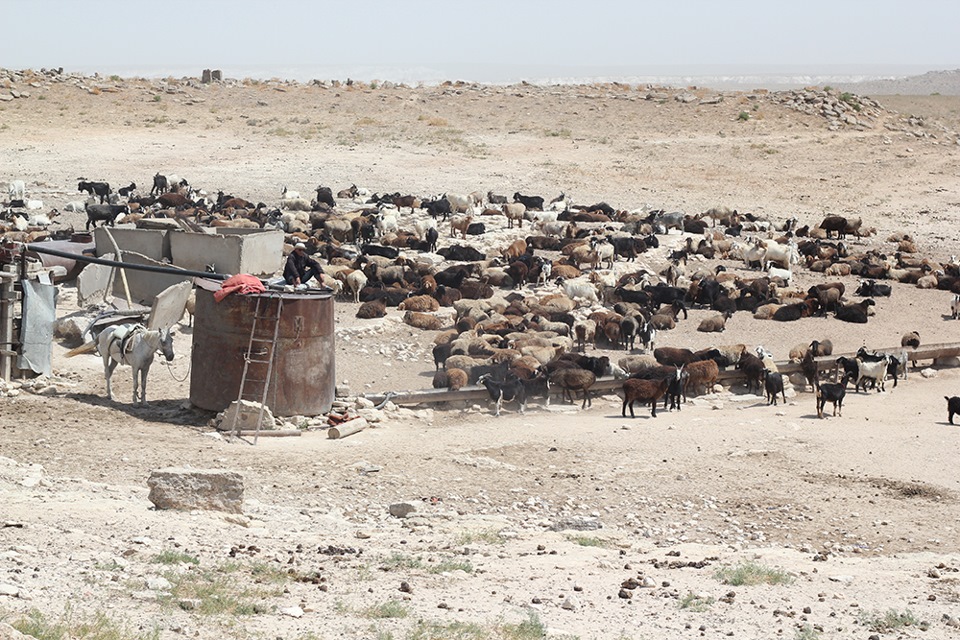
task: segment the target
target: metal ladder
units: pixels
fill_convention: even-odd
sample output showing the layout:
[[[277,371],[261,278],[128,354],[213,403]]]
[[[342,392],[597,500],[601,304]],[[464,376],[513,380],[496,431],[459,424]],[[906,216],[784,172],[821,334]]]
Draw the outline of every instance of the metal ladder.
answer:
[[[262,424],[274,363],[276,359],[276,349],[279,332],[281,314],[283,305],[283,298],[278,295],[258,295],[247,349],[244,355],[244,367],[238,395],[238,408],[234,416],[234,423],[231,428],[239,438],[240,434],[239,415],[239,402],[245,399],[250,400],[251,392],[246,391],[248,383],[262,383],[262,393],[260,399],[260,410],[257,421],[253,444],[256,444]],[[266,378],[262,380],[248,378],[250,363],[259,364],[267,364]],[[262,321],[267,325],[269,331],[269,323],[273,323],[272,338],[256,338],[258,326]],[[276,315],[271,315],[266,314],[272,300],[277,300]],[[263,345],[262,349],[255,350],[255,345]]]

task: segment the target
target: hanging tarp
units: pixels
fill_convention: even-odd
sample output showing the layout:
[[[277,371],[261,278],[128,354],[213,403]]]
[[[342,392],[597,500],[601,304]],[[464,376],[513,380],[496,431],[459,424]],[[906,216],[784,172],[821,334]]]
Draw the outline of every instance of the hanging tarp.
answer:
[[[54,325],[56,320],[55,301],[56,286],[52,284],[45,284],[35,280],[22,280],[23,301],[21,329],[20,333],[21,351],[17,361],[17,367],[22,370],[30,370],[42,375],[51,375],[51,349]]]

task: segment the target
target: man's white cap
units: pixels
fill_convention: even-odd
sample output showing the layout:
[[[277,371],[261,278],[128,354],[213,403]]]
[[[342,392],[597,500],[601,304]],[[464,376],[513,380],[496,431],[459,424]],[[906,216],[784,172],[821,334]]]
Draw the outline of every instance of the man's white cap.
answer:
[[[306,249],[306,245],[303,243],[298,243],[295,245],[295,249]]]

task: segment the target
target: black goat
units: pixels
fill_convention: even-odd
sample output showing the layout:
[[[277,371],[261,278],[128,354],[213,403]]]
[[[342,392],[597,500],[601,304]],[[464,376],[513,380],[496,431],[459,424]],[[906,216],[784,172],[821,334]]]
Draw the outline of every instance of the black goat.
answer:
[[[525,196],[517,192],[513,196],[514,202],[519,202],[525,205],[526,209],[531,210],[543,210],[544,202],[544,198],[537,196]]]
[[[391,247],[367,243],[362,246],[361,253],[365,255],[374,255],[384,257],[390,259],[396,259],[399,255],[399,248]]]
[[[168,188],[168,182],[167,177],[158,173],[153,178],[153,186],[150,192],[150,195],[160,195],[167,192]]]
[[[131,182],[131,184],[127,187],[122,187],[118,189],[118,193],[121,197],[128,198],[136,190],[137,186],[135,182]]]
[[[438,250],[437,253],[446,259],[451,261],[464,262],[475,262],[483,260],[487,257],[473,247],[455,244]]]
[[[512,374],[508,374],[503,380],[494,380],[490,373],[481,375],[476,382],[483,385],[487,390],[491,399],[496,401],[496,409],[495,416],[499,416],[503,402],[516,400],[520,406],[520,412],[523,413],[526,407],[526,388],[521,380],[516,376]]]
[[[892,289],[891,285],[885,284],[878,284],[875,280],[869,279],[861,281],[855,293],[856,295],[864,297],[888,297],[892,294]]]
[[[764,369],[764,385],[768,404],[777,405],[777,393],[781,394],[785,404],[786,402],[785,392],[782,374]]]
[[[683,365],[676,370],[674,374],[668,377],[668,384],[664,399],[664,410],[668,409],[668,402],[670,411],[676,408],[679,412],[681,408],[681,401],[689,374],[683,371]]]
[[[451,214],[452,210],[449,200],[445,197],[439,199],[421,202],[421,207],[425,209],[435,220],[438,216],[442,216],[442,221],[446,221]]]
[[[316,203],[328,205],[331,208],[335,208],[336,204],[334,199],[332,190],[330,187],[318,186],[316,189]]]
[[[81,178],[78,184],[78,191],[84,191],[92,196],[94,195],[98,196],[100,200],[100,204],[104,204],[105,201],[109,196],[111,189],[108,183],[104,182],[100,182],[86,181],[85,179]]]
[[[845,374],[839,383],[828,383],[818,384],[816,388],[816,397],[818,418],[824,418],[823,409],[828,401],[833,403],[833,416],[842,416],[842,403],[845,396],[848,376]]]
[[[868,318],[867,311],[868,307],[876,304],[874,300],[868,298],[859,303],[849,305],[845,305],[838,308],[835,314],[837,319],[847,322],[865,324]]]
[[[954,425],[953,418],[955,414],[960,414],[960,397],[956,396],[950,397],[944,396],[947,401],[948,415],[948,420],[951,425]]]
[[[92,205],[88,204],[85,208],[87,215],[86,230],[90,231],[91,225],[95,228],[97,220],[114,227],[117,218],[124,214],[129,214],[129,207],[126,205],[96,204]]]

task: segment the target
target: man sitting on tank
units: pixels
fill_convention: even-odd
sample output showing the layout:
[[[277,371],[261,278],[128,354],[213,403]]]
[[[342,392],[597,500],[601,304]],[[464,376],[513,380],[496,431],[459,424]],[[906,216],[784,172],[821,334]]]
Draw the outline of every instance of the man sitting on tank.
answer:
[[[317,277],[319,279],[321,272],[320,264],[306,253],[306,245],[302,243],[297,243],[294,250],[289,256],[286,262],[284,270],[284,278],[287,285],[306,285],[312,277]]]

